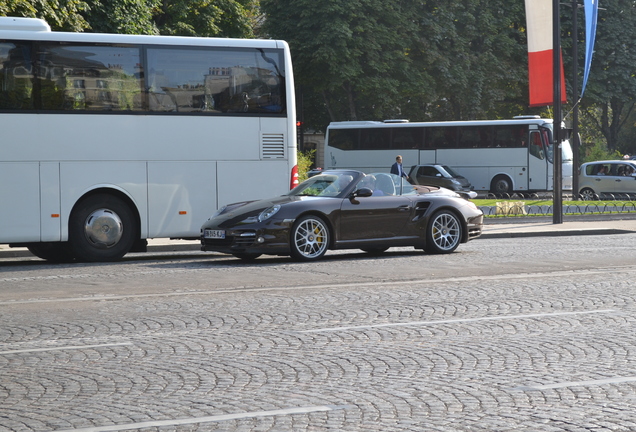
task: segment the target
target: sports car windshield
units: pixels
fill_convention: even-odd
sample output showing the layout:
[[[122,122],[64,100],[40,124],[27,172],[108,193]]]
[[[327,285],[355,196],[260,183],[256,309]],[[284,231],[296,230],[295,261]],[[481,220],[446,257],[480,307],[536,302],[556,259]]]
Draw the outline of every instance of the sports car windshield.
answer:
[[[313,176],[286,194],[292,196],[309,196],[332,197],[338,196],[343,191],[353,182],[353,175],[342,173],[337,174],[324,174]]]
[[[343,197],[341,194],[346,191],[350,193],[363,188],[369,189],[373,192],[373,196],[386,196],[415,195],[420,193],[415,186],[408,183],[405,178],[393,174],[385,173],[378,173],[362,174],[351,171],[347,172],[338,172],[332,171],[311,177],[286,194],[290,196]]]

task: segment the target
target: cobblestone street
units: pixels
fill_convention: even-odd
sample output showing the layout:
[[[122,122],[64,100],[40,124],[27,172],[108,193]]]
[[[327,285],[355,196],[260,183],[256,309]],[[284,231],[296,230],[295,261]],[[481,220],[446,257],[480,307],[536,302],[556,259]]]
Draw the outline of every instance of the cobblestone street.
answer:
[[[633,283],[636,267],[630,264],[634,234],[614,236],[483,240],[469,243],[457,254],[437,257],[400,249],[378,258],[353,253],[334,254],[321,263],[296,264],[280,259],[260,260],[249,266],[231,258],[197,254],[160,260],[146,258],[114,264],[57,266],[35,261],[4,263],[0,277],[0,431],[421,431],[636,431],[636,290]],[[487,256],[500,262],[491,272],[478,272]],[[523,259],[534,264],[521,273],[517,267]],[[561,268],[549,268],[558,256]],[[609,245],[595,249],[596,242]],[[609,246],[623,241],[624,247]]]

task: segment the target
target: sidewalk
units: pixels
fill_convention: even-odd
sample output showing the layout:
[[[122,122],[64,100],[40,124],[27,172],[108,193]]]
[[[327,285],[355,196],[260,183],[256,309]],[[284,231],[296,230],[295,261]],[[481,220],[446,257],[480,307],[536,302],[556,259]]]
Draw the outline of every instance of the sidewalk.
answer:
[[[554,224],[551,217],[497,218],[486,218],[481,239],[512,238],[542,236],[567,236],[619,234],[636,233],[636,216],[620,215],[609,215],[587,216],[580,217],[572,216],[564,216],[562,224]],[[200,241],[161,239],[148,239],[148,252],[200,251]],[[26,248],[10,248],[6,245],[0,245],[0,258],[23,257],[34,257]]]
[[[554,224],[551,217],[529,218],[523,218],[519,221],[512,218],[502,218],[498,219],[486,218],[481,238],[511,238],[541,236],[565,236],[598,235],[636,233],[636,218],[623,219],[616,215],[606,215],[601,217],[588,216],[580,217],[564,217],[562,224]]]

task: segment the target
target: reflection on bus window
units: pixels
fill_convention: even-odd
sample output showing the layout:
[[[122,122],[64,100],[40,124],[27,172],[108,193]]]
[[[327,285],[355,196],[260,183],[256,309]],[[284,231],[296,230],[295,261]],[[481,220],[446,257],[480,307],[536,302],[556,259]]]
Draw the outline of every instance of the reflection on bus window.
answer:
[[[0,45],[0,109],[34,109],[32,96],[33,88],[33,72],[30,47],[26,44],[20,43],[1,42]]]
[[[283,90],[280,67],[280,62],[278,53],[252,49],[237,50],[211,49],[148,48],[147,53],[148,62],[149,104],[150,111],[241,113],[283,113]]]
[[[283,57],[280,50],[251,48],[146,47],[138,45],[47,42],[25,43],[6,41],[0,43],[0,109],[11,110],[86,111],[135,111],[201,113],[252,113],[286,115]],[[144,49],[146,62],[142,61]]]
[[[110,111],[117,110],[136,111],[142,109],[140,58],[139,49],[130,47],[82,45],[73,44],[41,43],[37,52],[37,77],[40,86],[41,108],[47,110],[85,110]]]

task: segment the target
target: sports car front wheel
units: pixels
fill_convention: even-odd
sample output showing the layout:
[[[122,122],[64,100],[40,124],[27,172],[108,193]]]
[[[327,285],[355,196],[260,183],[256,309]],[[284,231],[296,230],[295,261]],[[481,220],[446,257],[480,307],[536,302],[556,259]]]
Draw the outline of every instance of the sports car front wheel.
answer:
[[[311,215],[307,215],[297,220],[292,229],[291,236],[291,255],[295,260],[302,261],[308,261],[320,259],[326,252],[328,248],[330,239],[330,234],[329,229],[323,219],[317,216]]]
[[[453,252],[459,245],[462,235],[462,226],[457,216],[449,210],[441,210],[433,215],[429,222],[427,229],[425,251],[429,253],[442,254]]]

